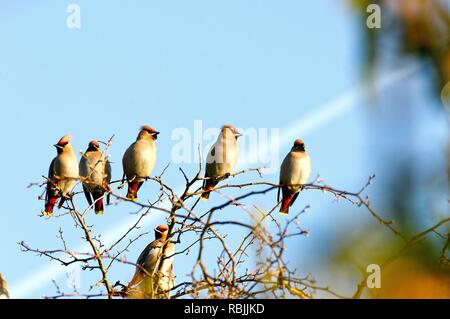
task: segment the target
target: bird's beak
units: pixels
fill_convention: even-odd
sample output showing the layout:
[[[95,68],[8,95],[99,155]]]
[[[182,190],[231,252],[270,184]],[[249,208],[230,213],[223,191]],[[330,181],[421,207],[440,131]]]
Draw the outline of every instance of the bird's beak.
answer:
[[[155,139],[157,139],[159,134],[161,133],[159,132],[155,132],[151,134],[153,135]]]
[[[235,134],[236,138],[238,138],[242,136],[244,136],[239,132],[237,131]]]
[[[56,144],[52,146],[56,147],[55,148],[59,149],[63,149],[63,147],[57,144]]]

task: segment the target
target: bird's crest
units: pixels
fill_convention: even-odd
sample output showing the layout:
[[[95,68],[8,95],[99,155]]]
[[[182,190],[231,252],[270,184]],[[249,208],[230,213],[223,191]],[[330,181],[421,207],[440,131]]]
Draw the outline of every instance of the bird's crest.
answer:
[[[295,139],[294,146],[299,146],[304,145],[304,144],[303,140],[299,139],[297,139],[296,141]]]
[[[243,135],[238,131],[236,127],[232,125],[224,125],[221,130],[222,134],[225,134],[225,130],[229,129],[231,132],[236,138],[236,139],[241,136]]]
[[[223,131],[227,129],[230,129],[233,133],[237,132],[236,126],[235,128],[233,125],[224,125],[221,130]]]
[[[157,131],[151,127],[147,125],[143,125],[141,128],[141,130],[148,132],[150,134],[157,133]]]
[[[62,146],[64,146],[71,142],[72,137],[70,136],[72,135],[65,135],[58,141],[57,145]]]
[[[159,233],[163,233],[168,231],[169,227],[166,225],[161,225],[159,226],[158,226],[155,230],[159,232]]]
[[[93,140],[89,142],[89,147],[93,147],[97,149],[101,147],[100,146],[98,142],[99,141]]]
[[[96,150],[100,149],[100,144],[95,140],[93,140],[89,142],[89,146],[88,149],[91,150]]]

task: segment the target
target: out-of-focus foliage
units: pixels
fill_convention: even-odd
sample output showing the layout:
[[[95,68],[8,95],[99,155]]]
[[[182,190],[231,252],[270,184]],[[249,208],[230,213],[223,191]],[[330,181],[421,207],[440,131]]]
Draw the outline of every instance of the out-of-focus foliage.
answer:
[[[373,68],[382,51],[386,49],[387,43],[396,45],[396,49],[399,56],[412,55],[430,61],[438,78],[436,82],[436,94],[440,95],[441,90],[450,79],[450,3],[440,0],[351,0],[353,6],[360,11],[363,24],[360,29],[364,31],[366,46],[365,55],[369,71]],[[368,15],[365,8],[372,3],[380,4],[381,10],[381,17],[382,25],[380,29],[370,29],[366,27],[366,19]]]
[[[333,259],[333,266],[348,273],[357,272],[363,279],[367,274],[367,266],[373,264],[379,265],[381,269],[381,287],[368,289],[362,297],[389,299],[402,298],[450,298],[450,269],[447,264],[448,260],[442,250],[445,247],[435,247],[430,239],[421,241],[406,250],[402,250],[404,243],[401,239],[394,240],[386,238],[378,226],[363,228],[350,236],[341,233],[344,240]]]
[[[378,165],[378,171],[388,171],[381,180],[377,181],[382,189],[383,196],[377,200],[376,205],[383,208],[384,214],[390,216],[408,240],[441,219],[449,218],[449,210],[437,211],[433,202],[437,199],[448,198],[448,180],[441,178],[447,172],[450,177],[450,160],[447,166],[432,162],[425,164],[419,152],[403,147],[416,139],[418,134],[415,126],[418,122],[413,120],[417,106],[414,102],[404,98],[409,96],[411,87],[407,85],[398,85],[382,103],[379,108],[382,112],[373,113],[368,124],[368,131],[373,133],[368,142],[375,141],[377,148],[371,150],[372,156],[384,159]],[[369,79],[378,67],[392,67],[405,58],[414,57],[433,70],[430,72],[421,72],[421,76],[427,77],[426,83],[432,83],[434,90],[434,96],[438,99],[442,98],[444,103],[429,103],[450,107],[450,2],[438,0],[349,0],[353,7],[359,13],[361,21],[357,28],[363,33],[363,57]],[[344,230],[338,232],[339,244],[332,257],[330,266],[343,275],[364,278],[367,274],[366,267],[371,264],[381,265],[381,289],[367,289],[362,296],[372,298],[450,298],[450,269],[448,263],[448,246],[449,226],[445,225],[436,232],[432,232],[404,252],[405,241],[398,237],[393,237],[381,227],[364,226],[350,233]],[[381,9],[381,29],[368,29],[366,22],[370,13],[366,11],[369,4],[378,4]],[[446,111],[441,112],[432,112],[434,116],[447,116]],[[393,157],[392,151],[399,150],[406,153]],[[378,129],[375,125],[383,125],[383,135]],[[427,166],[428,170],[416,170],[423,165]],[[407,101],[412,103],[399,104],[398,101]],[[442,152],[448,152],[450,148],[443,148]],[[390,159],[388,166],[385,159]],[[448,160],[450,153],[446,153]]]
[[[450,298],[450,276],[446,273],[437,269],[433,271],[425,267],[415,259],[402,258],[396,261],[390,265],[383,274],[383,283],[380,289],[369,289],[372,298],[443,298],[447,299]]]

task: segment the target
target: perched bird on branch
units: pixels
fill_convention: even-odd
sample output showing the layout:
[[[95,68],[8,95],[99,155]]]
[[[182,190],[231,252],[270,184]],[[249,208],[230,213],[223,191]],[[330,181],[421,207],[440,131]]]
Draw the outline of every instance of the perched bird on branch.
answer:
[[[203,192],[200,199],[207,201],[209,198],[211,190],[223,179],[229,176],[233,171],[238,159],[238,150],[237,139],[242,136],[234,126],[228,125],[223,126],[216,142],[212,147],[207,156],[205,179],[203,185]]]
[[[9,299],[8,287],[6,282],[1,273],[0,274],[0,299]]]
[[[71,135],[64,135],[55,146],[57,151],[57,155],[53,160],[50,165],[47,182],[45,211],[44,209],[43,215],[51,216],[53,212],[53,209],[58,199],[60,199],[58,208],[61,208],[64,202],[77,183],[79,176],[79,167],[75,152],[71,144]]]
[[[305,149],[305,143],[301,140],[296,140],[291,150],[287,155],[282,163],[280,173],[280,182],[282,194],[282,200],[280,212],[282,214],[288,214],[289,210],[289,207],[293,205],[304,185],[309,179],[311,171],[311,163],[310,158]],[[278,201],[280,201],[280,189],[278,189]]]
[[[129,298],[138,299],[157,299],[170,298],[170,290],[174,287],[173,262],[173,256],[175,252],[174,244],[167,238],[169,229],[167,225],[160,225],[155,230],[155,240],[148,245],[141,253],[136,263],[137,265],[135,274],[125,290],[125,296]]]
[[[127,199],[132,200],[136,200],[138,191],[144,182],[151,174],[156,164],[157,150],[155,140],[156,142],[159,132],[148,126],[143,126],[140,131],[136,140],[126,151],[123,157],[122,164],[123,162],[124,179],[126,175],[128,186]]]
[[[111,179],[111,166],[108,160],[104,156],[97,141],[94,140],[90,142],[86,151],[82,157],[79,164],[80,178],[82,182],[85,196],[90,206],[94,204],[94,209],[96,214],[103,214],[104,210],[103,198],[105,193],[108,192],[107,200],[109,205],[110,194],[109,193],[109,186]]]

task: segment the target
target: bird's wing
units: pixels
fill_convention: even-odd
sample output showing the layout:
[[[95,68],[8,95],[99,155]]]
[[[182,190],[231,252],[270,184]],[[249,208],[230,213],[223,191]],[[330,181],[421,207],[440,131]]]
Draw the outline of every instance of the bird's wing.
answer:
[[[48,175],[47,185],[46,200],[48,200],[52,187],[54,186],[52,182],[55,178],[54,165],[55,167],[56,156],[52,161],[49,168]]]
[[[217,146],[214,144],[208,153],[206,161],[205,170],[205,178],[213,178],[212,173],[211,175],[214,165],[214,159],[216,151],[215,147]],[[205,188],[208,181],[209,180],[204,180],[203,183],[203,188]]]
[[[132,279],[128,284],[128,288],[131,288],[141,282],[144,276],[144,272],[142,268],[144,268],[146,259],[149,251],[152,244],[150,244],[142,251],[136,263],[136,270],[134,275]]]
[[[153,272],[154,267],[157,260],[158,254],[161,247],[161,243],[159,240],[155,240],[146,247],[141,253],[136,263],[137,267],[134,277],[130,283],[129,286],[133,283],[133,285],[141,281],[146,274],[143,268],[149,273]]]
[[[209,170],[205,170],[205,174],[204,176],[205,180],[203,180],[203,189],[205,189],[206,185],[208,180],[205,178],[209,178],[210,177],[208,171]]]
[[[287,185],[291,184],[292,172],[292,156],[291,152],[287,154],[287,155],[283,161],[281,166],[280,169],[280,184],[283,185]]]
[[[136,143],[134,143],[128,147],[123,156],[122,161],[122,163],[124,175],[128,180],[127,172],[128,174],[131,170],[130,166],[132,166],[132,156],[134,145]]]
[[[82,185],[84,193],[90,207],[92,205],[92,201],[90,192],[89,191],[84,184]]]
[[[87,178],[89,177],[89,166],[87,162],[87,155],[85,152],[81,157],[79,164],[79,174],[81,178],[82,181]]]
[[[208,167],[208,165],[212,165],[215,161],[216,151],[216,144],[214,144],[211,148],[209,152],[208,153],[206,161],[206,167]]]
[[[111,191],[110,184],[112,176],[112,170],[110,162],[107,159],[105,166],[105,179],[103,187],[108,192],[107,195],[107,204],[109,205],[111,201]]]
[[[143,280],[144,275],[143,271],[139,268],[137,268],[134,275],[132,279],[129,283],[127,287],[128,287],[128,289],[132,288],[138,284]]]
[[[109,185],[111,181],[112,171],[111,165],[109,161],[107,160],[106,159],[105,170],[105,182],[108,186]]]

